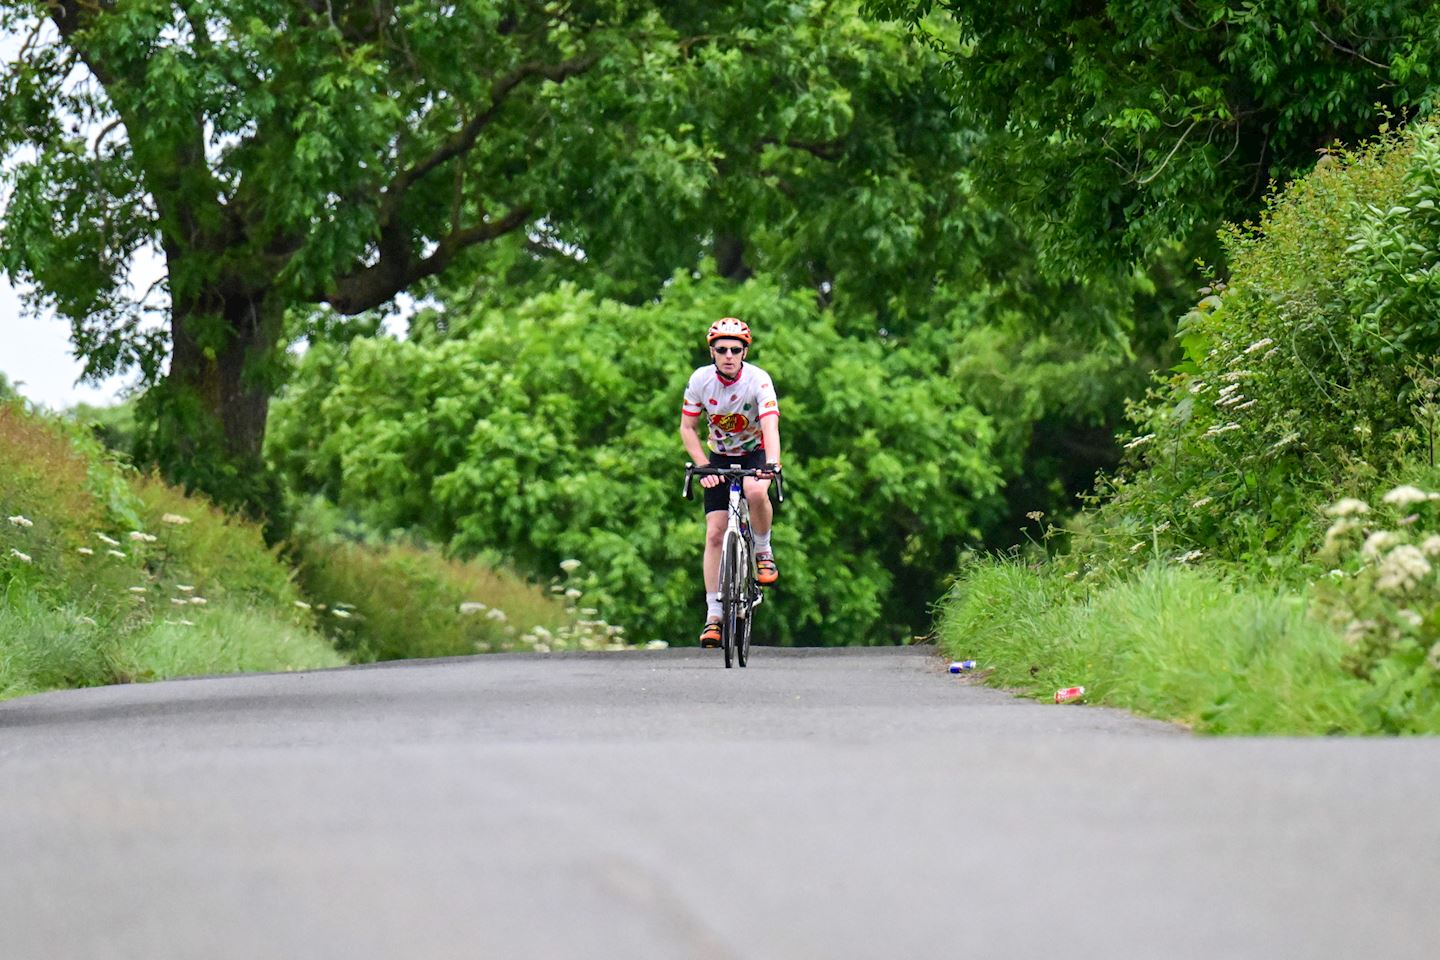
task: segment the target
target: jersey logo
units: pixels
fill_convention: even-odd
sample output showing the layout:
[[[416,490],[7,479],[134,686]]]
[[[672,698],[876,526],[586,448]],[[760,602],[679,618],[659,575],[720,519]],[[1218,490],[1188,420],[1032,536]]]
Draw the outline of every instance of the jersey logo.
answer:
[[[735,413],[720,415],[711,415],[710,420],[711,424],[718,429],[727,433],[738,433],[744,430],[749,424],[749,420],[741,414]]]

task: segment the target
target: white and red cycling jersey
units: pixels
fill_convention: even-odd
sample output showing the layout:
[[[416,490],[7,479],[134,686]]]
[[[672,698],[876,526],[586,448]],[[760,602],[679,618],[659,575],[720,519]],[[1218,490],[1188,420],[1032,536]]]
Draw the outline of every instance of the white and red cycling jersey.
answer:
[[[685,390],[682,414],[691,417],[705,417],[708,425],[707,440],[710,450],[723,455],[736,455],[763,449],[760,421],[767,416],[779,416],[778,403],[772,379],[765,371],[748,363],[743,363],[736,380],[726,381],[714,365],[701,366],[692,375]]]

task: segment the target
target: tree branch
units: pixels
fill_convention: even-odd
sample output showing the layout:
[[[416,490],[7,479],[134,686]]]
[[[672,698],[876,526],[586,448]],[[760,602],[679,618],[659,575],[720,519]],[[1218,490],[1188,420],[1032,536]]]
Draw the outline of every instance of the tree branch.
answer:
[[[313,299],[329,304],[340,314],[354,315],[382,305],[417,282],[441,272],[466,248],[491,241],[524,225],[533,213],[531,206],[523,204],[512,209],[503,217],[453,231],[441,239],[436,248],[428,257],[416,260],[402,231],[395,227],[386,230],[382,236],[380,257],[376,263],[339,279],[333,291]]]
[[[483,130],[494,118],[512,91],[524,81],[537,77],[559,83],[589,69],[599,58],[594,53],[555,64],[533,61],[522,64],[498,81],[492,90],[490,106],[472,118],[428,156],[400,172],[383,190],[380,221],[383,226],[392,220],[405,193],[420,179],[448,161],[471,150]]]
[[[844,153],[845,139],[837,139],[823,142],[803,141],[794,139],[780,140],[773,138],[762,138],[759,142],[759,146],[782,146],[809,153],[823,160],[830,161],[838,160]]]
[[[1388,65],[1376,62],[1358,51],[1344,46],[1333,39],[1325,33],[1317,23],[1313,21],[1308,21],[1309,26],[1313,29],[1328,43],[1335,49],[1360,59],[1364,62],[1387,72],[1391,69]]]

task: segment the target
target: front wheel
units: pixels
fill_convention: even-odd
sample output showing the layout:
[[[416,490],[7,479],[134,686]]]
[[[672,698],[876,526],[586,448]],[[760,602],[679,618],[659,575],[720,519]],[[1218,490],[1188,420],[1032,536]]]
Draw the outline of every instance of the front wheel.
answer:
[[[721,628],[722,649],[726,668],[731,668],[735,649],[743,599],[737,587],[740,581],[739,573],[743,559],[739,537],[732,532],[727,535],[723,545],[720,569],[720,587],[722,611]]]

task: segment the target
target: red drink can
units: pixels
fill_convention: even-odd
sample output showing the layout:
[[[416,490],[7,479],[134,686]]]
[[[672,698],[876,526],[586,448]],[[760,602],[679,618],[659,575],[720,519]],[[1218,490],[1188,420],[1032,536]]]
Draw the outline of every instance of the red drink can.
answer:
[[[1061,703],[1076,700],[1082,698],[1086,689],[1082,686],[1076,686],[1057,690],[1054,696],[1054,702]]]

